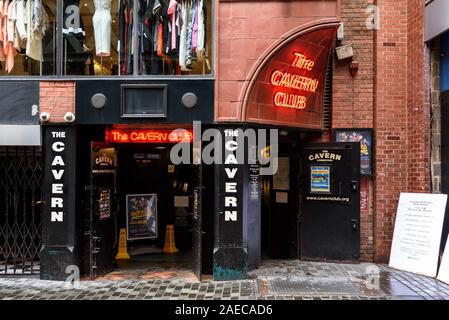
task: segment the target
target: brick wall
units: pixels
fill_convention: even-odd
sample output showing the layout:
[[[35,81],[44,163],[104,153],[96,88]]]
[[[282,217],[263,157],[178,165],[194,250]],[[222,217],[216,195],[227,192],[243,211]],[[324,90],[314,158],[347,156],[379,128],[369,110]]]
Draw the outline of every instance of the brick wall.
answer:
[[[50,123],[64,123],[64,116],[66,112],[71,112],[75,113],[75,83],[66,81],[42,81],[40,84],[39,111],[41,112],[46,112],[50,114]]]
[[[354,52],[353,60],[359,62],[358,72],[352,76],[349,69],[349,61],[339,62],[334,56],[334,63],[332,97],[332,128],[373,128],[374,122],[374,45],[374,29],[367,27],[366,23],[371,13],[366,12],[367,6],[372,5],[373,1],[365,0],[341,0],[341,18],[344,24],[344,39],[337,42],[337,46],[352,44]],[[373,196],[373,181],[369,177],[361,184],[367,188],[368,203],[361,211],[361,260],[372,261],[374,252],[374,233]]]
[[[409,146],[408,183],[410,192],[431,192],[430,169],[430,86],[429,79],[430,53],[424,42],[424,4],[422,0],[409,0],[408,3],[408,72],[408,93],[407,97],[408,131]]]
[[[334,127],[375,128],[375,176],[369,183],[369,209],[361,211],[361,249],[362,259],[386,262],[389,255],[394,226],[397,202],[400,192],[429,192],[429,125],[429,107],[425,98],[426,54],[423,39],[423,13],[424,7],[422,1],[388,0],[371,1],[367,0],[341,0],[341,16],[345,26],[345,40],[336,45],[352,44],[355,52],[354,60],[359,62],[359,69],[356,75],[351,76],[348,64],[335,61],[333,95],[332,123]],[[366,25],[368,16],[375,11],[365,10],[375,3],[379,8],[379,29],[374,30]]]
[[[424,18],[424,3],[420,0],[379,0],[381,25],[376,34],[376,76],[375,91],[376,106],[375,110],[376,146],[376,165],[377,175],[375,183],[375,261],[388,262],[398,200],[400,192],[430,192],[430,107],[428,87],[428,52],[423,42]]]
[[[388,262],[394,226],[394,222],[398,199],[400,192],[407,190],[408,143],[407,134],[407,51],[408,47],[407,38],[407,0],[378,0],[380,12],[380,27],[377,31],[375,44],[376,48],[375,65],[376,65],[375,88],[376,108],[375,106],[376,154],[375,205],[375,261]]]

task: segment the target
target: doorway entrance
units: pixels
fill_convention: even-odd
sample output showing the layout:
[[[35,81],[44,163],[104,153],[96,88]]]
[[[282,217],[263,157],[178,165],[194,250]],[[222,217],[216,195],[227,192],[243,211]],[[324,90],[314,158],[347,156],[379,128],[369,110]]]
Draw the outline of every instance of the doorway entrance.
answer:
[[[201,180],[201,165],[185,164],[174,165],[169,156],[174,143],[170,141],[139,143],[91,142],[90,156],[91,160],[89,193],[90,214],[87,220],[85,246],[86,268],[91,278],[101,276],[113,271],[140,271],[173,268],[189,269],[201,278],[203,261],[201,251],[204,240],[196,234],[203,235],[202,226],[202,206],[201,197],[203,190]],[[119,235],[122,230],[126,230],[127,249],[130,259],[115,259],[119,245]],[[192,151],[192,142],[187,140],[188,150]],[[165,132],[158,136],[154,130],[152,137],[162,137]],[[148,138],[150,130],[144,129]]]
[[[360,147],[358,143],[304,143],[300,146],[297,142],[280,139],[279,150],[278,172],[273,176],[261,176],[262,194],[261,231],[262,243],[262,256],[266,259],[295,259],[321,261],[358,261],[360,256],[360,230],[359,226],[360,216]]]
[[[170,159],[170,153],[171,145],[130,144],[118,145],[118,159],[119,163],[118,172],[119,206],[118,228],[127,228],[128,252],[132,258],[120,268],[131,268],[144,265],[152,262],[161,263],[169,265],[175,263],[192,264],[192,241],[194,190],[196,185],[195,170],[192,165],[172,165]],[[168,224],[174,226],[175,246],[179,252],[166,254],[163,249],[166,244],[166,232]],[[141,219],[141,214],[146,215],[148,206],[152,215],[150,225]]]
[[[297,223],[299,208],[298,198],[299,190],[299,146],[297,141],[295,142],[286,138],[280,137],[278,165],[278,170],[276,174],[272,176],[261,176],[262,198],[261,214],[262,238],[262,258],[281,259],[297,258],[297,240],[298,236]]]

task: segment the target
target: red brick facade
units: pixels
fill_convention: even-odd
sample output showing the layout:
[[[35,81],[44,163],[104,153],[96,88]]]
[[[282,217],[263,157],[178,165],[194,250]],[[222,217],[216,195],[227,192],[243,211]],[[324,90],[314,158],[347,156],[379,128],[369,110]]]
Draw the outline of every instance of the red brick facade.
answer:
[[[64,123],[64,116],[66,112],[71,112],[75,113],[75,83],[68,81],[42,81],[40,84],[40,93],[39,102],[40,112],[46,112],[50,114],[50,118],[49,122],[54,123]]]
[[[426,67],[425,69],[426,53],[424,48],[423,29],[424,6],[423,1],[415,0],[411,1],[379,1],[381,17],[381,26],[377,33],[376,46],[376,109],[375,124],[377,144],[376,167],[377,172],[375,184],[375,261],[386,261],[389,255],[394,227],[397,200],[401,191],[418,192],[430,192],[430,109],[425,80]]]
[[[367,28],[366,24],[372,11],[367,14],[366,9],[374,1],[358,0],[342,0],[341,5],[341,19],[344,24],[344,39],[337,42],[337,46],[352,44],[354,52],[353,60],[359,63],[358,71],[352,76],[349,70],[348,62],[340,62],[334,57],[332,97],[332,128],[374,128],[374,78],[375,66],[374,62],[375,52],[374,42],[375,34],[374,29]],[[369,261],[374,258],[374,242],[373,185],[373,179],[366,178],[367,181],[361,184],[368,187],[368,203],[365,209],[361,209],[361,219],[360,223],[361,233],[361,259]]]
[[[216,63],[217,69],[215,117],[217,121],[240,121],[244,89],[251,80],[252,72],[262,60],[272,46],[302,26],[309,26],[322,20],[335,18],[344,22],[344,39],[336,45],[352,44],[354,51],[354,60],[359,63],[358,72],[352,76],[349,70],[349,64],[334,60],[333,81],[332,128],[375,128],[375,176],[368,181],[368,207],[361,212],[361,260],[387,262],[389,255],[399,192],[430,192],[430,115],[426,79],[426,55],[423,38],[424,2],[419,0],[350,0],[328,1],[219,1],[217,12],[217,42]],[[370,16],[375,13],[378,7],[380,29],[370,28]]]

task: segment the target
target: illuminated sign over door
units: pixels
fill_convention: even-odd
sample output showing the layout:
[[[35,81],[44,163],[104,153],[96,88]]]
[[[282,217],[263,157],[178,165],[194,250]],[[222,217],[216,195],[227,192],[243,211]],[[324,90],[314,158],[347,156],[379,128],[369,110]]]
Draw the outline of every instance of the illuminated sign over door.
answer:
[[[106,141],[113,143],[177,143],[184,142],[191,143],[193,140],[193,132],[191,129],[187,130],[183,129],[169,130],[142,130],[138,129],[134,130],[130,129],[116,129],[112,130],[106,130]]]
[[[323,105],[325,82],[330,52],[335,38],[336,28],[329,27],[310,32],[292,41],[278,50],[264,66],[259,73],[255,82],[250,91],[245,115],[246,121],[251,122],[290,126],[303,128],[322,129]]]

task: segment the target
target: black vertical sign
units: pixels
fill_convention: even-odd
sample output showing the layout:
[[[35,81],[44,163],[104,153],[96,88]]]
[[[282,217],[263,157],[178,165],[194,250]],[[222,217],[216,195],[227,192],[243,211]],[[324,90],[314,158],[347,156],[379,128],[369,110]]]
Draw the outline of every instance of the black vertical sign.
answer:
[[[68,266],[75,264],[75,202],[76,196],[75,192],[76,184],[76,135],[75,128],[70,126],[44,126],[44,180],[43,184],[44,204],[42,215],[42,241],[41,264],[41,278],[46,279],[63,280],[67,277],[66,270]]]
[[[222,145],[221,146],[223,163],[216,165],[216,234],[214,254],[214,280],[224,280],[241,279],[247,277],[247,251],[243,237],[243,181],[245,166],[241,159],[238,159],[237,149],[245,147],[239,145],[238,135],[240,132],[234,129],[220,129]]]
[[[260,186],[260,168],[258,163],[253,163],[246,166],[247,170],[244,176],[244,218],[244,231],[246,231],[246,235],[248,250],[248,268],[254,268],[260,266],[261,256],[261,209]]]

